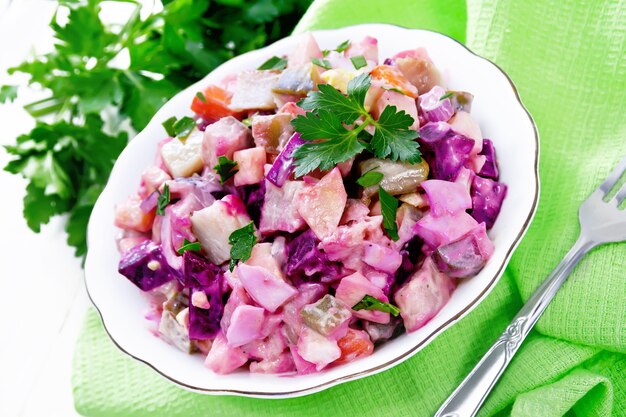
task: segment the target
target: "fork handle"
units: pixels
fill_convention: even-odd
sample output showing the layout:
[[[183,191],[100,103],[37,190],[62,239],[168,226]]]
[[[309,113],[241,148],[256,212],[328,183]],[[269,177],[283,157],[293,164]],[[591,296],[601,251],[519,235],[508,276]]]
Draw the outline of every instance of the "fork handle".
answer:
[[[497,340],[474,368],[444,403],[434,417],[474,417],[487,396],[519,348],[521,344],[573,269],[583,256],[597,244],[581,235],[558,265],[535,291]]]

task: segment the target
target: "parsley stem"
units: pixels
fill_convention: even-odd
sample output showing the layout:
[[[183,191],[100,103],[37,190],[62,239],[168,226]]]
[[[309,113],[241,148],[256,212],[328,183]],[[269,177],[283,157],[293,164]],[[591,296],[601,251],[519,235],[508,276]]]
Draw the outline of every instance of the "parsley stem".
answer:
[[[374,123],[374,121],[370,115],[368,114],[363,114],[365,117],[361,124],[360,124],[355,128],[352,131],[352,133],[358,135],[362,131],[369,125]]]

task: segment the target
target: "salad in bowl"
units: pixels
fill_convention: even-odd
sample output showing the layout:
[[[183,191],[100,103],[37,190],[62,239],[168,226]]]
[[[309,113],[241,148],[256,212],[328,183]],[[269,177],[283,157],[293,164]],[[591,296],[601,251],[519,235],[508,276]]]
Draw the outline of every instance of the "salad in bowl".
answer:
[[[346,40],[329,49],[322,49],[311,34],[305,35],[289,53],[268,56],[258,67],[227,74],[216,82],[204,85],[190,101],[188,116],[166,118],[153,163],[144,169],[135,192],[116,204],[114,222],[118,229],[119,271],[146,296],[159,338],[185,352],[204,356],[204,365],[216,374],[239,372],[302,375],[324,371],[368,357],[398,335],[417,331],[429,323],[449,301],[459,283],[470,280],[488,264],[495,248],[488,232],[496,222],[507,193],[507,185],[501,181],[494,142],[484,137],[472,113],[472,92],[451,89],[424,47],[417,45],[379,60],[378,39],[368,36]]]

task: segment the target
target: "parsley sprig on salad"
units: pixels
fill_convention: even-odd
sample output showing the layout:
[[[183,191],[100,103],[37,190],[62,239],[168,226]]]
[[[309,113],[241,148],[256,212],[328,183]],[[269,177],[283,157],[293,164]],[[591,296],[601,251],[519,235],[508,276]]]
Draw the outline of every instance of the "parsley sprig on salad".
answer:
[[[421,160],[419,146],[415,139],[419,136],[418,132],[408,129],[415,122],[411,116],[393,106],[387,106],[377,120],[370,115],[364,104],[365,98],[371,84],[371,75],[362,73],[348,83],[347,96],[329,84],[319,84],[317,89],[297,104],[309,112],[296,118],[292,123],[296,131],[300,132],[302,140],[308,141],[294,152],[296,177],[300,177],[316,169],[327,170],[357,155],[366,149],[377,157],[416,163]],[[375,129],[371,135],[366,129],[369,125]]]

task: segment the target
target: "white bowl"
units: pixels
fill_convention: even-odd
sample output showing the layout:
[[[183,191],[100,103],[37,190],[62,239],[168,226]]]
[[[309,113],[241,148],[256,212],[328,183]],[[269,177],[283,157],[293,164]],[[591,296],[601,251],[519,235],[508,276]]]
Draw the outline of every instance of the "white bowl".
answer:
[[[442,71],[451,89],[469,91],[475,95],[471,113],[481,126],[484,137],[492,139],[496,147],[503,182],[509,187],[498,221],[490,232],[496,248],[493,256],[478,275],[460,284],[445,307],[427,325],[412,333],[403,335],[378,347],[371,356],[315,374],[289,377],[239,372],[228,375],[216,375],[204,367],[202,355],[187,355],[154,335],[146,318],[147,302],[136,287],[117,272],[119,257],[115,243],[114,206],[136,190],[142,170],[152,162],[157,144],[165,135],[161,123],[172,115],[179,117],[190,113],[189,106],[196,92],[208,84],[219,82],[225,75],[257,67],[269,57],[292,52],[298,41],[297,37],[286,38],[262,49],[244,54],[223,64],[202,80],[178,94],[160,109],[145,129],[132,140],[119,157],[106,187],[95,205],[88,227],[88,252],[85,265],[86,283],[91,300],[99,311],[107,332],[116,345],[127,354],[151,367],[166,378],[187,389],[208,394],[224,394],[271,398],[295,397],[319,391],[340,383],[374,374],[390,368],[413,356],[440,333],[477,306],[492,289],[500,277],[512,253],[527,229],[535,212],[539,193],[538,170],[538,136],[533,121],[521,102],[513,84],[506,74],[491,62],[474,54],[461,44],[444,35],[430,31],[409,29],[383,24],[366,24],[338,29],[312,32],[321,47],[331,49],[346,39],[358,40],[367,35],[377,37],[381,59],[400,51],[421,46],[426,47],[436,66]]]

